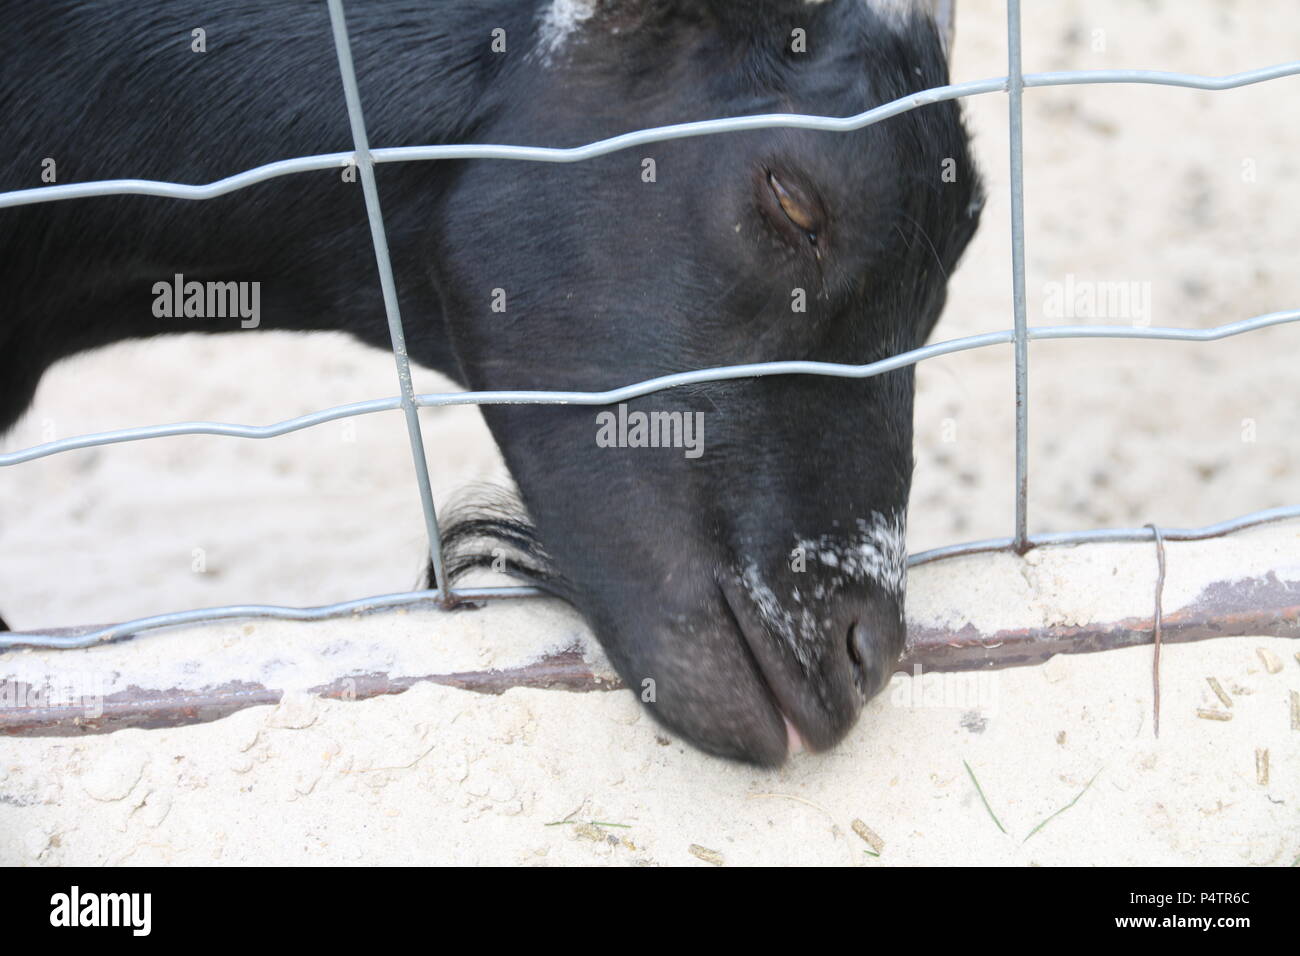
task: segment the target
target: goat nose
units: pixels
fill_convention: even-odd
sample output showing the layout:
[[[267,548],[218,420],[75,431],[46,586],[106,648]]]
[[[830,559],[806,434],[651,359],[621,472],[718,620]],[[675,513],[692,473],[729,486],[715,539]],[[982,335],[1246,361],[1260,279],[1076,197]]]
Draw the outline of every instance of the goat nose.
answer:
[[[845,616],[848,620],[846,638],[847,657],[854,681],[864,698],[871,698],[885,685],[893,671],[904,644],[905,628],[897,604],[891,600],[858,601],[850,608],[845,609]]]

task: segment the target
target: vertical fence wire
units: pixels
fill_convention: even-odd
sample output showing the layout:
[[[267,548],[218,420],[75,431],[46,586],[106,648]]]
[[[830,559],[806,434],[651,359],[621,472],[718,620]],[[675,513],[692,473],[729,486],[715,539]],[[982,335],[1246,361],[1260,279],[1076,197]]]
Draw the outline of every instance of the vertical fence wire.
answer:
[[[1027,520],[1028,475],[1028,338],[1025,289],[1024,217],[1023,198],[1023,95],[1024,83],[1021,58],[1020,0],[1007,0],[1007,34],[1008,54],[1009,150],[1014,331],[1016,438],[1015,521],[1013,546],[1017,553],[1024,554],[1029,548]]]
[[[449,599],[445,583],[440,534],[410,369],[410,364],[374,171],[374,162],[370,151],[341,0],[328,0],[332,29],[355,150],[355,163],[360,174],[399,382],[401,403],[406,422],[426,528],[435,588],[440,602]]]

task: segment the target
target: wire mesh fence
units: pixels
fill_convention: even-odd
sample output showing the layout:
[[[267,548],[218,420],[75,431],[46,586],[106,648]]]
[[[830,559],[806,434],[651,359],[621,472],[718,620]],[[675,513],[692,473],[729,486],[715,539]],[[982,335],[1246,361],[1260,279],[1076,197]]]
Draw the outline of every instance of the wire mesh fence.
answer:
[[[1007,75],[921,91],[849,117],[767,114],[702,121],[640,130],[572,148],[466,144],[370,149],[341,0],[327,0],[353,144],[350,151],[281,160],[201,185],[141,180],[117,180],[46,186],[0,193],[0,208],[97,196],[130,194],[194,200],[212,199],[273,178],[354,165],[361,181],[398,378],[399,395],[333,407],[263,426],[197,421],[129,428],[61,439],[0,454],[2,467],[89,447],[181,435],[214,435],[254,439],[272,438],[336,420],[401,410],[406,424],[426,530],[434,587],[305,608],[270,605],[233,605],[167,613],[73,633],[18,632],[0,636],[0,647],[78,648],[130,634],[177,625],[251,618],[314,620],[429,601],[445,607],[461,600],[540,595],[532,586],[453,588],[444,569],[438,519],[418,416],[420,408],[460,405],[515,404],[613,405],[666,389],[708,382],[789,374],[866,378],[956,352],[1010,344],[1014,349],[1016,421],[1015,520],[1009,537],[948,545],[908,556],[908,566],[965,554],[1010,550],[1020,553],[1041,545],[1210,538],[1266,522],[1300,516],[1300,505],[1267,509],[1198,528],[1119,528],[1030,535],[1028,509],[1029,342],[1041,340],[1098,338],[1209,342],[1300,320],[1300,309],[1270,313],[1203,329],[1109,325],[1028,326],[1026,303],[1023,167],[1023,93],[1026,88],[1098,84],[1144,84],[1212,91],[1229,90],[1300,74],[1300,60],[1220,77],[1144,70],[1063,71],[1025,74],[1021,66],[1020,0],[1007,0]],[[777,361],[679,372],[603,391],[525,390],[417,394],[414,390],[374,167],[378,163],[490,158],[528,162],[573,163],[651,143],[749,130],[783,128],[842,132],[860,129],[929,104],[1004,91],[1008,97],[1013,328],[938,342],[862,366],[808,361]]]

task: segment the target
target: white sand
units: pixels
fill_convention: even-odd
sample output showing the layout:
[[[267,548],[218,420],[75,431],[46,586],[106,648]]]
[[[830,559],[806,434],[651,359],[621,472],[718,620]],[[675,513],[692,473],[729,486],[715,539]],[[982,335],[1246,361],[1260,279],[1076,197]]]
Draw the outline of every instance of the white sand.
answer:
[[[798,757],[780,772],[766,772],[720,763],[662,735],[629,694],[516,690],[491,698],[422,683],[403,695],[348,703],[290,694],[279,707],[254,707],[212,724],[162,731],[128,730],[97,738],[0,742],[0,863],[518,863],[699,864],[692,845],[716,852],[726,864],[1289,864],[1300,852],[1294,807],[1300,798],[1300,734],[1289,730],[1285,689],[1300,684],[1293,641],[1234,637],[1165,649],[1161,738],[1151,738],[1149,648],[1134,648],[981,675],[960,706],[934,706],[908,677],[872,703],[852,736],[830,755]],[[1204,677],[1216,676],[1233,701],[1230,722],[1197,718],[1198,707],[1222,710]],[[1268,674],[1255,652],[1268,647],[1286,663],[1282,674]],[[962,762],[970,764],[1006,834],[986,811]],[[878,859],[852,826],[863,823],[884,843]],[[1258,782],[1257,753],[1269,752],[1269,782]],[[1078,797],[1079,801],[1027,840],[1030,830]]]
[[[1300,689],[1294,648],[1281,640],[1238,638],[1167,649],[1163,736],[1150,739],[1149,649],[1137,648],[994,674],[996,706],[915,709],[878,699],[843,748],[770,775],[718,763],[658,737],[628,695],[517,691],[493,698],[424,685],[399,696],[354,703],[303,700],[246,711],[212,725],[85,739],[0,740],[0,862],[251,861],[694,862],[692,842],[735,862],[873,862],[850,824],[859,818],[886,842],[880,862],[1289,863],[1299,853],[1296,737],[1287,726],[1287,691]],[[195,436],[76,452],[0,472],[0,611],[18,628],[97,622],[220,603],[312,604],[410,588],[421,569],[422,527],[400,415],[385,414],[263,442]],[[1051,283],[1075,280],[1150,283],[1150,324],[1205,327],[1300,304],[1294,261],[1300,193],[1300,127],[1292,122],[1297,79],[1230,93],[1128,87],[1031,90],[1025,95],[1029,321],[1126,322],[1136,317],[1062,319],[1043,314]],[[1033,531],[1126,525],[1193,525],[1300,500],[1296,331],[1293,326],[1214,344],[1048,342],[1032,348],[1031,518]],[[2,446],[152,422],[199,419],[260,423],[395,391],[391,358],[332,337],[235,336],[127,344],[61,364],[44,381],[35,407]],[[1222,74],[1295,58],[1300,29],[1286,2],[1062,3],[1025,5],[1026,70],[1148,67]],[[911,549],[1010,533],[1013,462],[1010,349],[941,358],[920,368]],[[451,616],[371,618],[360,633],[343,625],[258,629],[298,652],[290,674],[312,674],[313,649],[348,643],[347,661],[401,669],[407,650],[384,636],[419,619],[441,656],[485,667],[572,642],[581,624],[547,604]],[[1010,326],[1005,97],[991,94],[966,105],[990,193],[983,229],[953,283],[940,339]],[[956,603],[909,601],[911,612],[999,623],[1016,600],[1044,623],[1148,613],[1149,569],[1134,572],[1130,591],[1085,586],[1110,574],[1106,556],[1080,554],[1079,607],[1060,601],[1061,583],[1031,560],[995,559],[988,581],[1025,589]],[[422,413],[439,500],[467,481],[500,474],[500,464],[473,409]],[[240,626],[152,637],[103,652],[145,655],[215,683],[241,674]],[[999,74],[1006,67],[1000,2],[961,0],[954,69],[958,81]],[[1204,677],[1216,675],[1235,701],[1230,723],[1198,719],[1195,710],[1215,703]],[[1011,837],[994,828],[961,764],[969,761]],[[1031,827],[1072,799],[1098,770],[1102,774],[1077,804],[1022,846]],[[629,830],[543,826],[568,817],[630,824]],[[1286,669],[1262,673],[1255,647],[1273,647]],[[1255,750],[1270,750],[1270,783],[1257,783]],[[1250,554],[1232,553],[1223,577],[1237,573]],[[425,372],[416,388],[443,387]],[[1169,594],[1167,611],[1192,594]]]

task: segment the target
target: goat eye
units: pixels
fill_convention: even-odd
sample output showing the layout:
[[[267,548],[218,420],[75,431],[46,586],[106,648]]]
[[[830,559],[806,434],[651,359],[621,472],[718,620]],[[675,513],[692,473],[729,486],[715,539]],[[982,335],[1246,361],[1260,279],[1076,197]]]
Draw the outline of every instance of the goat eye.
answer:
[[[815,240],[817,222],[812,210],[792,194],[770,171],[767,178],[769,185],[781,208],[787,217],[798,227],[810,235],[810,239]]]

